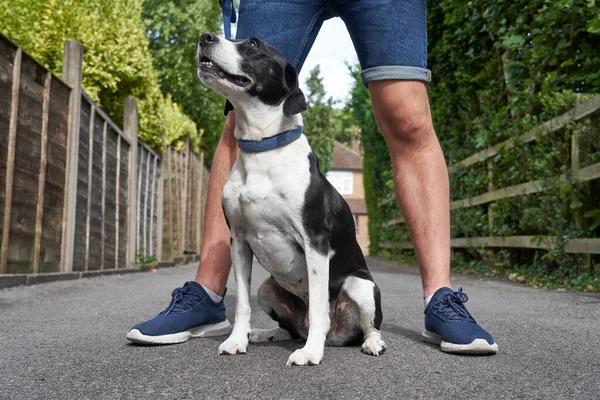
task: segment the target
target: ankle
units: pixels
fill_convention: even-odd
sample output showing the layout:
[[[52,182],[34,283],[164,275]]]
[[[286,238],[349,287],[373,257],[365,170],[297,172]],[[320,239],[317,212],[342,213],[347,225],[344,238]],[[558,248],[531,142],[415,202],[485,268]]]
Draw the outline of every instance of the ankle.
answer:
[[[200,284],[210,298],[214,303],[220,303],[223,299],[223,294],[219,295],[209,288],[207,286]]]
[[[429,298],[430,299],[437,290],[444,287],[451,288],[451,285],[449,281],[448,282],[440,283],[436,285],[430,285],[424,286],[423,291],[423,299],[425,300]]]
[[[204,277],[197,275],[194,281],[199,284],[204,288],[209,290],[216,295],[222,297],[224,293],[225,289],[224,285],[222,286],[212,280],[204,279]]]

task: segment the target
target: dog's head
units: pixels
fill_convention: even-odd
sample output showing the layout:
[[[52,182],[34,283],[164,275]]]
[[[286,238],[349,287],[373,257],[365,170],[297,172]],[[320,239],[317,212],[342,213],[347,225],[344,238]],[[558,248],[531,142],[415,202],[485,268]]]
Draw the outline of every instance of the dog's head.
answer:
[[[305,97],[299,86],[297,71],[278,50],[261,40],[254,38],[230,41],[221,39],[210,33],[203,33],[198,46],[198,76],[205,85],[227,98],[225,114],[234,108],[233,105],[244,104],[250,98],[258,99],[261,103],[271,106],[282,106],[282,110],[286,118],[306,110],[306,104]]]

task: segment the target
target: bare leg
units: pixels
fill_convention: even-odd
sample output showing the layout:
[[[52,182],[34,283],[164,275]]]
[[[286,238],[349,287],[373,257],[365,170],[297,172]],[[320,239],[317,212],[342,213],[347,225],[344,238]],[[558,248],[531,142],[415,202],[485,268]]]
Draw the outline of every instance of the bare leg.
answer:
[[[205,286],[218,295],[222,295],[229,275],[231,263],[230,248],[230,233],[223,214],[221,198],[223,189],[238,154],[237,144],[234,136],[235,122],[235,112],[230,112],[225,125],[221,139],[217,147],[213,161],[208,186],[208,193],[205,216],[205,223],[200,262],[195,281]]]
[[[425,84],[417,81],[384,80],[369,83],[375,117],[391,152],[393,175],[395,183],[397,199],[406,219],[412,238],[420,268],[425,299],[441,287],[450,287],[449,269],[450,265],[450,235],[449,186],[447,169],[442,151],[433,128]]]

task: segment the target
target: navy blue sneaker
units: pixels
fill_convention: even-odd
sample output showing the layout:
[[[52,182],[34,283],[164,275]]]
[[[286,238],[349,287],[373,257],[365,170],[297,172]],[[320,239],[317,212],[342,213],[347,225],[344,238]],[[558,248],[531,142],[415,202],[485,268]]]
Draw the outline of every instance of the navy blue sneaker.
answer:
[[[468,354],[494,354],[498,352],[498,346],[489,333],[479,326],[463,304],[468,301],[468,296],[459,288],[458,292],[446,287],[436,290],[425,310],[425,329],[422,334],[427,342],[441,345],[441,350],[445,352]]]
[[[131,341],[142,344],[172,344],[184,342],[195,337],[221,336],[231,333],[231,324],[226,320],[223,300],[218,303],[213,302],[201,285],[193,281],[185,282],[184,286],[173,290],[171,303],[167,308],[154,318],[135,326],[128,332],[126,337]]]

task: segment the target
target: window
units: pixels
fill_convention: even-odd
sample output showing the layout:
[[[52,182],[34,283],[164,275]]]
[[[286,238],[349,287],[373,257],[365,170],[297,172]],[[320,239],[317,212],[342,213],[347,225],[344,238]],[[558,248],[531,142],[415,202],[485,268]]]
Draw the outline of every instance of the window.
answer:
[[[327,178],[330,182],[340,194],[345,195],[352,195],[353,191],[353,173],[346,171],[328,171],[327,174]]]

